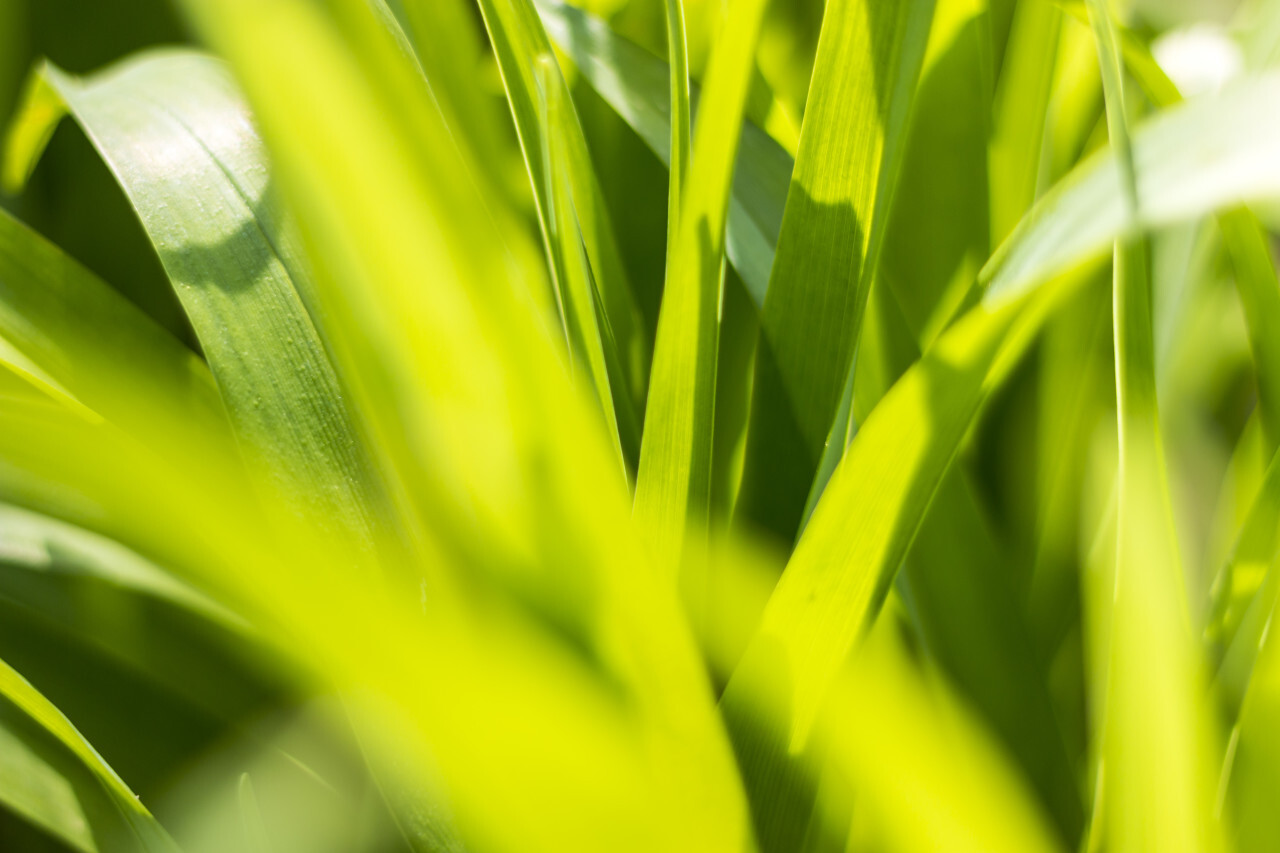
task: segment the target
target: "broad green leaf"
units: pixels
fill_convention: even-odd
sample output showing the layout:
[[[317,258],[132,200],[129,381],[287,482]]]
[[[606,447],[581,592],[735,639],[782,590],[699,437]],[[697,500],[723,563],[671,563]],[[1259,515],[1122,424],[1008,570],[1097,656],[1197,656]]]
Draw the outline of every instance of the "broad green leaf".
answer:
[[[888,3],[839,0],[826,10],[800,145],[768,291],[763,306],[738,517],[787,541],[793,540],[856,352],[868,293],[875,275],[933,12],[933,0]]]
[[[6,172],[11,187],[22,184],[64,112],[80,124],[126,192],[155,247],[203,347],[242,448],[254,468],[319,523],[371,539],[375,513],[384,508],[369,459],[307,306],[316,302],[300,250],[271,191],[264,152],[240,92],[223,66],[209,57],[187,51],[166,51],[140,57],[81,81],[48,64],[35,71],[25,107],[12,132]]]
[[[1120,451],[1116,525],[1117,537],[1113,603],[1110,607],[1109,651],[1100,733],[1099,791],[1095,796],[1095,819],[1109,848],[1138,851],[1220,850],[1206,770],[1211,766],[1206,738],[1208,718],[1200,700],[1199,671],[1173,523],[1158,413],[1148,245],[1139,225],[1116,241],[1114,260],[1114,316],[1119,447]],[[1123,61],[1107,0],[1089,0],[1088,9],[1098,48],[1109,132],[1121,177],[1121,201],[1127,221],[1137,221],[1141,196],[1134,150],[1129,137]]]
[[[566,85],[557,67],[547,83],[558,88],[565,109],[560,112],[560,132],[569,153],[564,166],[584,245],[603,312],[604,349],[616,348],[616,361],[625,371],[614,379],[615,405],[621,410],[625,398],[636,411],[643,411],[650,356],[650,352],[637,302],[623,266],[580,123]],[[535,72],[538,58],[551,53],[551,46],[531,0],[482,0],[479,4],[505,84],[509,103],[526,161],[544,236],[551,232],[550,179],[540,163],[544,143],[538,121],[539,90]],[[433,0],[413,0],[414,4]]]
[[[715,385],[726,221],[740,131],[758,36],[767,4],[761,0],[737,0],[710,60],[695,136],[689,182],[684,191],[677,241],[670,252],[657,333],[635,500],[635,515],[649,541],[650,554],[661,571],[674,578],[685,547],[686,525],[703,523],[710,501]]]
[[[6,747],[0,751],[0,802],[81,850],[108,853],[135,851],[176,853],[177,847],[142,804],[65,717],[18,673],[0,660],[0,740]]]
[[[536,0],[541,18],[551,39],[574,63],[583,76],[664,163],[670,164],[671,134],[668,66],[644,49],[614,33],[605,22],[558,0]],[[741,276],[758,309],[764,302],[794,162],[781,146],[751,122],[744,122],[730,203],[726,242],[727,257]],[[695,89],[691,94],[696,107],[698,93]]]

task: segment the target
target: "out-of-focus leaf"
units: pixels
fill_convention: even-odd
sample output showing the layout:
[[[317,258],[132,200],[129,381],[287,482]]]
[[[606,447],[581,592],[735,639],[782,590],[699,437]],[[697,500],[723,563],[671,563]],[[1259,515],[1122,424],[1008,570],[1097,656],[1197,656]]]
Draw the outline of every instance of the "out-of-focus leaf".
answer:
[[[1120,193],[1121,178],[1116,157],[1107,151],[1090,158],[1051,190],[1005,242],[984,271],[989,300],[1001,300],[1046,279],[1086,257],[1097,257],[1118,237],[1134,229],[1150,229],[1251,200],[1270,198],[1280,192],[1280,117],[1263,107],[1280,97],[1280,75],[1270,73],[1238,82],[1219,93],[1164,110],[1134,129],[1133,144],[1139,206],[1132,221],[1127,218]]]
[[[223,419],[216,388],[202,361],[107,285],[9,215],[0,212],[0,361],[40,391],[91,418],[107,418],[127,430],[144,434],[159,429],[190,436],[193,423],[209,426]],[[134,381],[145,376],[145,387]],[[163,407],[153,402],[162,396]]]
[[[1097,43],[1110,137],[1120,176],[1120,202],[1126,221],[1114,254],[1114,310],[1119,448],[1116,563],[1105,674],[1106,692],[1101,701],[1099,786],[1095,795],[1095,820],[1109,848],[1138,851],[1205,851],[1222,849],[1213,812],[1206,708],[1202,707],[1199,664],[1191,630],[1168,490],[1158,412],[1148,244],[1137,222],[1143,185],[1128,132],[1123,61],[1107,0],[1088,0],[1089,15]]]
[[[736,516],[787,541],[793,541],[856,352],[868,293],[876,272],[906,135],[907,124],[933,16],[934,2],[871,3],[844,1],[827,5],[797,160],[768,291],[762,311],[742,485]]]
[[[693,148],[693,163],[681,206],[679,234],[669,256],[656,342],[635,499],[635,514],[649,542],[650,553],[662,572],[675,576],[684,550],[687,525],[704,523],[710,502],[715,385],[726,222],[743,113],[757,42],[767,3],[762,0],[741,0],[735,6],[709,62]]]
[[[25,181],[62,115],[70,114],[81,126],[124,188],[150,237],[201,342],[243,449],[251,463],[316,522],[372,539],[373,514],[384,507],[370,460],[309,311],[316,301],[299,247],[271,193],[264,150],[240,93],[224,67],[212,58],[187,51],[164,51],[136,58],[82,81],[46,64],[37,70],[29,86],[26,105],[11,132],[5,175],[10,188]]]
[[[854,834],[868,848],[907,852],[925,850],[1022,853],[1062,851],[1037,804],[1027,796],[1024,780],[1005,760],[1000,748],[940,682],[919,676],[893,638],[877,637],[842,674],[831,694],[817,735],[832,753],[831,764],[845,775],[856,803]]]
[[[630,523],[627,497],[598,417],[568,375],[549,331],[530,305],[525,279],[491,248],[503,238],[460,166],[456,139],[423,102],[415,71],[360,0],[320,6],[300,0],[191,0],[185,4],[200,32],[228,58],[246,89],[312,260],[341,366],[379,438],[391,451],[448,572],[520,603],[519,614],[472,624],[469,608],[452,608],[448,594],[427,595],[428,621],[331,576],[318,582],[289,563],[263,582],[235,566],[236,584],[303,635],[314,660],[383,697],[417,742],[429,746],[464,840],[489,849],[556,850],[684,848],[741,851],[749,835],[745,804],[697,650],[678,612],[674,584],[661,583]],[[651,819],[655,808],[671,818],[659,824]]]
[[[669,164],[671,132],[667,65],[649,52],[613,32],[605,22],[557,0],[535,0],[550,38],[571,58],[584,77],[663,162]],[[726,241],[726,255],[741,276],[757,307],[763,307],[794,162],[786,150],[751,122],[744,122],[730,203]],[[691,93],[696,108],[698,91]]]

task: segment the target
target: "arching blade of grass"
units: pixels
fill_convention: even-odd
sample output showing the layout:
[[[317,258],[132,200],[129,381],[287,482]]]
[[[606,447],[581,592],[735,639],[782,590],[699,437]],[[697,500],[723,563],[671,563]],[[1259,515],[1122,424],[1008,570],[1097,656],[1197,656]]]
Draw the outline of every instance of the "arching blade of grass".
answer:
[[[623,375],[614,377],[615,406],[620,410],[627,404],[636,412],[643,411],[649,371],[650,348],[636,299],[624,268],[581,127],[568,90],[557,65],[547,81],[558,89],[564,108],[560,114],[560,131],[570,156],[565,164],[572,201],[603,313],[602,332],[608,330],[601,344],[607,349],[616,347],[617,355],[609,359],[622,367]],[[551,46],[531,0],[481,0],[480,6],[504,83],[529,173],[544,239],[552,231],[549,178],[540,161],[544,143],[538,121],[539,90],[535,72],[539,56],[551,54]],[[435,0],[411,0],[412,5]]]
[[[142,804],[63,715],[11,667],[0,660],[0,742],[6,742],[0,752],[0,801],[77,849],[94,853],[176,853],[178,848]]]
[[[875,276],[934,7],[932,0],[891,3],[841,0],[826,9],[799,149],[768,292],[762,312],[738,517],[788,542],[793,541],[857,348],[867,296]]]
[[[675,578],[684,549],[687,524],[704,522],[710,498],[715,385],[726,220],[741,125],[759,32],[767,3],[762,0],[737,0],[711,58],[694,141],[693,164],[681,207],[679,235],[671,251],[659,320],[635,500],[635,515],[649,541],[651,555],[662,572]]]
[[[1119,236],[1136,229],[1151,229],[1246,201],[1275,197],[1280,187],[1280,118],[1260,108],[1280,96],[1280,74],[1270,73],[1240,81],[1218,94],[1166,109],[1137,127],[1132,135],[1140,205],[1132,222],[1128,221],[1118,190],[1121,184],[1117,161],[1105,152],[1091,157],[1054,187],[1021,223],[989,263],[988,299],[1004,299],[1066,268],[1082,257],[1099,255]]]
[[[350,532],[368,546],[372,538],[373,515],[385,506],[367,451],[309,312],[316,302],[300,250],[271,192],[264,151],[240,93],[224,67],[213,58],[186,51],[166,51],[138,58],[81,81],[48,64],[37,70],[29,86],[27,102],[11,132],[6,174],[11,189],[25,181],[64,112],[79,122],[124,189],[154,245],[204,349],[242,448],[255,470],[266,471],[271,484],[318,523]]]
[[[47,627],[58,636],[100,654],[215,719],[228,719],[249,705],[261,690],[262,679],[251,676],[277,672],[259,634],[241,617],[131,549],[89,530],[5,503],[0,503],[0,591],[7,613],[17,611]],[[119,613],[133,613],[136,620],[129,631],[119,630]],[[98,698],[89,693],[79,707],[93,706]],[[58,663],[58,651],[52,652],[52,663]],[[97,682],[86,682],[89,692]]]
[[[670,165],[671,134],[669,87],[670,73],[667,64],[649,52],[613,32],[606,23],[581,10],[555,0],[535,0],[550,39],[571,58],[583,76],[664,163]],[[742,277],[757,308],[763,306],[794,162],[786,150],[750,121],[743,124],[729,210],[726,243],[726,255]],[[699,96],[696,88],[691,95],[695,107]]]
[[[1222,847],[1212,811],[1207,711],[1201,704],[1200,674],[1173,525],[1158,413],[1148,247],[1139,225],[1116,241],[1114,261],[1114,310],[1119,441],[1120,452],[1117,507],[1117,553],[1100,733],[1100,777],[1094,815],[1109,846],[1133,851],[1216,850]],[[1122,59],[1107,0],[1089,0],[1089,12],[1098,48],[1111,144],[1121,174],[1122,201],[1128,221],[1137,221],[1141,200],[1139,175],[1128,128]]]

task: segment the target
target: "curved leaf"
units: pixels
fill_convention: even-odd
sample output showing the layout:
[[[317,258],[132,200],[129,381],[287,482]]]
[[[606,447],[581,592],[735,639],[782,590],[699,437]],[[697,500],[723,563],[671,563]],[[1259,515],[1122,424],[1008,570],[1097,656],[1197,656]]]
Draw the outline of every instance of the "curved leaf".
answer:
[[[256,469],[265,471],[274,486],[332,531],[352,531],[366,542],[372,535],[373,513],[383,507],[375,475],[323,343],[308,311],[316,302],[300,250],[271,193],[265,154],[243,99],[223,65],[208,56],[185,50],[162,50],[140,56],[81,81],[47,64],[34,73],[25,105],[11,133],[6,174],[11,185],[22,182],[33,167],[59,118],[67,112],[79,123],[120,182],[153,243],[203,347],[243,450]]]

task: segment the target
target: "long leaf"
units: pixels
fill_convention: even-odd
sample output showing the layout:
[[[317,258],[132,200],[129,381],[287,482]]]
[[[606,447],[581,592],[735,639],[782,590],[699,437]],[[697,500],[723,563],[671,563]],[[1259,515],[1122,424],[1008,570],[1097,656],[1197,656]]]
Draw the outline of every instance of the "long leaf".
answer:
[[[618,355],[610,357],[624,372],[615,378],[615,405],[642,411],[651,353],[636,299],[623,265],[582,130],[565,82],[557,66],[546,83],[557,88],[564,107],[559,116],[559,131],[568,149],[566,175],[604,317],[602,327],[611,331],[601,342],[605,349],[616,348]],[[551,233],[550,179],[540,163],[544,143],[538,121],[539,90],[535,72],[538,58],[551,53],[551,46],[531,0],[483,0],[479,4],[502,75],[533,188],[543,234]],[[433,0],[414,0],[414,4]]]
[[[1095,820],[1102,821],[1102,834],[1115,849],[1150,851],[1219,849],[1204,770],[1208,765],[1197,668],[1167,486],[1158,414],[1148,246],[1140,230],[1124,234],[1116,243],[1114,262],[1114,308],[1119,444],[1116,563],[1102,722],[1100,768],[1103,780],[1095,807]],[[1141,197],[1133,146],[1129,137],[1122,57],[1106,0],[1089,0],[1089,14],[1097,43],[1111,144],[1119,165],[1125,218],[1136,221]]]
[[[316,302],[297,243],[271,193],[264,151],[241,95],[222,64],[190,51],[166,51],[136,58],[83,81],[47,64],[38,69],[29,86],[27,103],[11,133],[6,174],[11,187],[25,181],[62,115],[69,114],[81,125],[119,181],[152,240],[208,358],[241,445],[253,465],[267,473],[273,484],[319,521],[372,538],[373,514],[383,507],[369,459],[307,306]]]
[[[799,150],[768,291],[762,313],[742,487],[736,515],[788,542],[794,538],[858,344],[867,296],[876,272],[934,6],[933,2],[869,3],[842,0],[827,6]]]
[[[672,130],[668,89],[670,74],[667,64],[635,44],[616,34],[605,22],[558,0],[535,0],[550,39],[571,58],[583,76],[664,163],[670,164]],[[794,161],[785,149],[749,120],[743,124],[728,220],[725,253],[742,278],[757,308],[764,304]],[[698,93],[696,87],[690,94],[696,108]]]
[[[686,526],[692,516],[696,525],[705,519],[710,499],[715,384],[726,221],[739,137],[758,36],[767,4],[761,0],[739,0],[713,53],[707,74],[693,149],[693,167],[681,206],[679,233],[669,261],[660,314],[635,500],[635,514],[650,541],[650,549],[657,565],[674,578],[684,550]]]
[[[1260,107],[1280,97],[1280,75],[1270,73],[1238,82],[1221,93],[1167,109],[1134,129],[1133,144],[1139,204],[1133,220],[1126,217],[1118,162],[1107,152],[1093,156],[1052,189],[1014,231],[984,270],[989,299],[1000,299],[1037,284],[1086,257],[1100,256],[1119,236],[1137,229],[1152,229],[1244,202],[1274,197],[1280,189],[1280,119]]]

